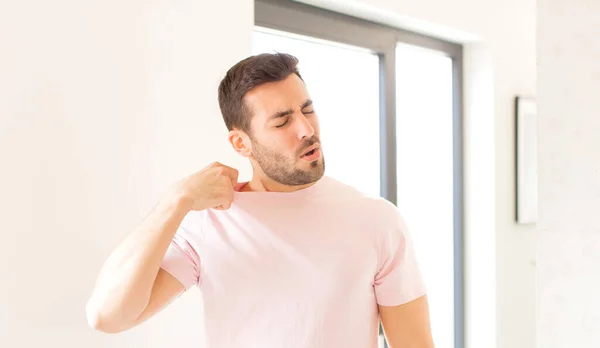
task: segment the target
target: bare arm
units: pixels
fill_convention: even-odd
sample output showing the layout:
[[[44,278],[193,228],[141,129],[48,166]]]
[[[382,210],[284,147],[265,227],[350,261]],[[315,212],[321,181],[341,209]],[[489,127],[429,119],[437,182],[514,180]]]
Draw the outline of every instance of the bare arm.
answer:
[[[168,248],[185,216],[192,210],[203,210],[209,208],[228,209],[233,199],[233,187],[237,181],[237,170],[214,163],[200,171],[178,182],[158,204],[140,226],[123,241],[111,254],[104,264],[98,277],[95,288],[86,306],[86,312],[89,324],[97,330],[109,333],[117,333],[138,325],[159,311],[184,291],[184,286],[172,276],[160,268]]]
[[[434,348],[430,325],[429,310],[428,302],[426,295],[415,300],[399,306],[379,306],[379,310],[383,328],[390,348]]]
[[[97,280],[95,288],[86,307],[88,321],[93,328],[108,333],[114,333],[122,331],[139,324],[141,317],[148,317],[149,311],[144,312],[151,302],[155,312],[183,292],[184,288],[182,284],[164,271],[159,272],[161,262],[177,230],[188,210],[182,200],[172,198],[159,203],[142,224],[115,249],[104,264]]]

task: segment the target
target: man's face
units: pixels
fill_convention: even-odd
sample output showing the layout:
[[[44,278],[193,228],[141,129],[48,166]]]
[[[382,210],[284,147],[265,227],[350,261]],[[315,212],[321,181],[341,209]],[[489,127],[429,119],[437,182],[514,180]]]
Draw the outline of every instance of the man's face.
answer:
[[[315,182],[323,176],[325,168],[324,158],[320,144],[318,119],[308,92],[304,83],[296,74],[292,74],[282,81],[265,84],[254,88],[245,95],[245,103],[252,113],[250,137],[252,146],[252,155],[265,174],[274,181],[290,186],[303,185]]]

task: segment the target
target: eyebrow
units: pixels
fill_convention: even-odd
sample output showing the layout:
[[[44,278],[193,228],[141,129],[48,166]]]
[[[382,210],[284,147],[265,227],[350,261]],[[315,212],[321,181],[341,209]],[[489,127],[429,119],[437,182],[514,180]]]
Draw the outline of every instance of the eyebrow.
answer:
[[[301,110],[306,108],[307,107],[312,105],[313,103],[313,101],[309,99],[301,106]]]
[[[278,118],[284,117],[293,113],[293,111],[292,109],[289,109],[285,110],[277,112],[271,116],[270,115],[269,120],[272,120]],[[304,102],[301,106],[301,110],[302,110],[313,104],[313,101],[309,99],[308,100]]]

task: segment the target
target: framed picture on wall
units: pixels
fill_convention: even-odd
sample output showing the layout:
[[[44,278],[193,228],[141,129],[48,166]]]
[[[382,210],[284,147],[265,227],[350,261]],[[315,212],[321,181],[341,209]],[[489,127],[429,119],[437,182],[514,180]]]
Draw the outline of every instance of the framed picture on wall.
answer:
[[[515,136],[516,142],[515,146],[516,164],[516,219],[517,223],[524,224],[536,223],[538,216],[538,171],[537,104],[535,98],[518,96],[515,99]]]

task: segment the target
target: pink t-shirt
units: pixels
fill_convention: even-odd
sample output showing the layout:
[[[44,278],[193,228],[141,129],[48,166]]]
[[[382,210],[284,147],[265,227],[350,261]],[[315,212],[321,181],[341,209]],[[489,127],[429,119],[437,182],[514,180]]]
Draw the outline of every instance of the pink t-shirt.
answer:
[[[237,186],[232,207],[224,211],[217,210],[193,211],[187,214],[165,256],[162,267],[180,281],[188,289],[196,284],[201,289],[204,306],[206,343],[208,348],[326,348],[337,347],[376,348],[378,340],[378,305],[396,306],[425,295],[425,289],[405,223],[394,205],[382,198],[365,196],[356,190],[329,177],[324,177],[308,188],[291,193],[271,192],[239,192],[242,184]]]

